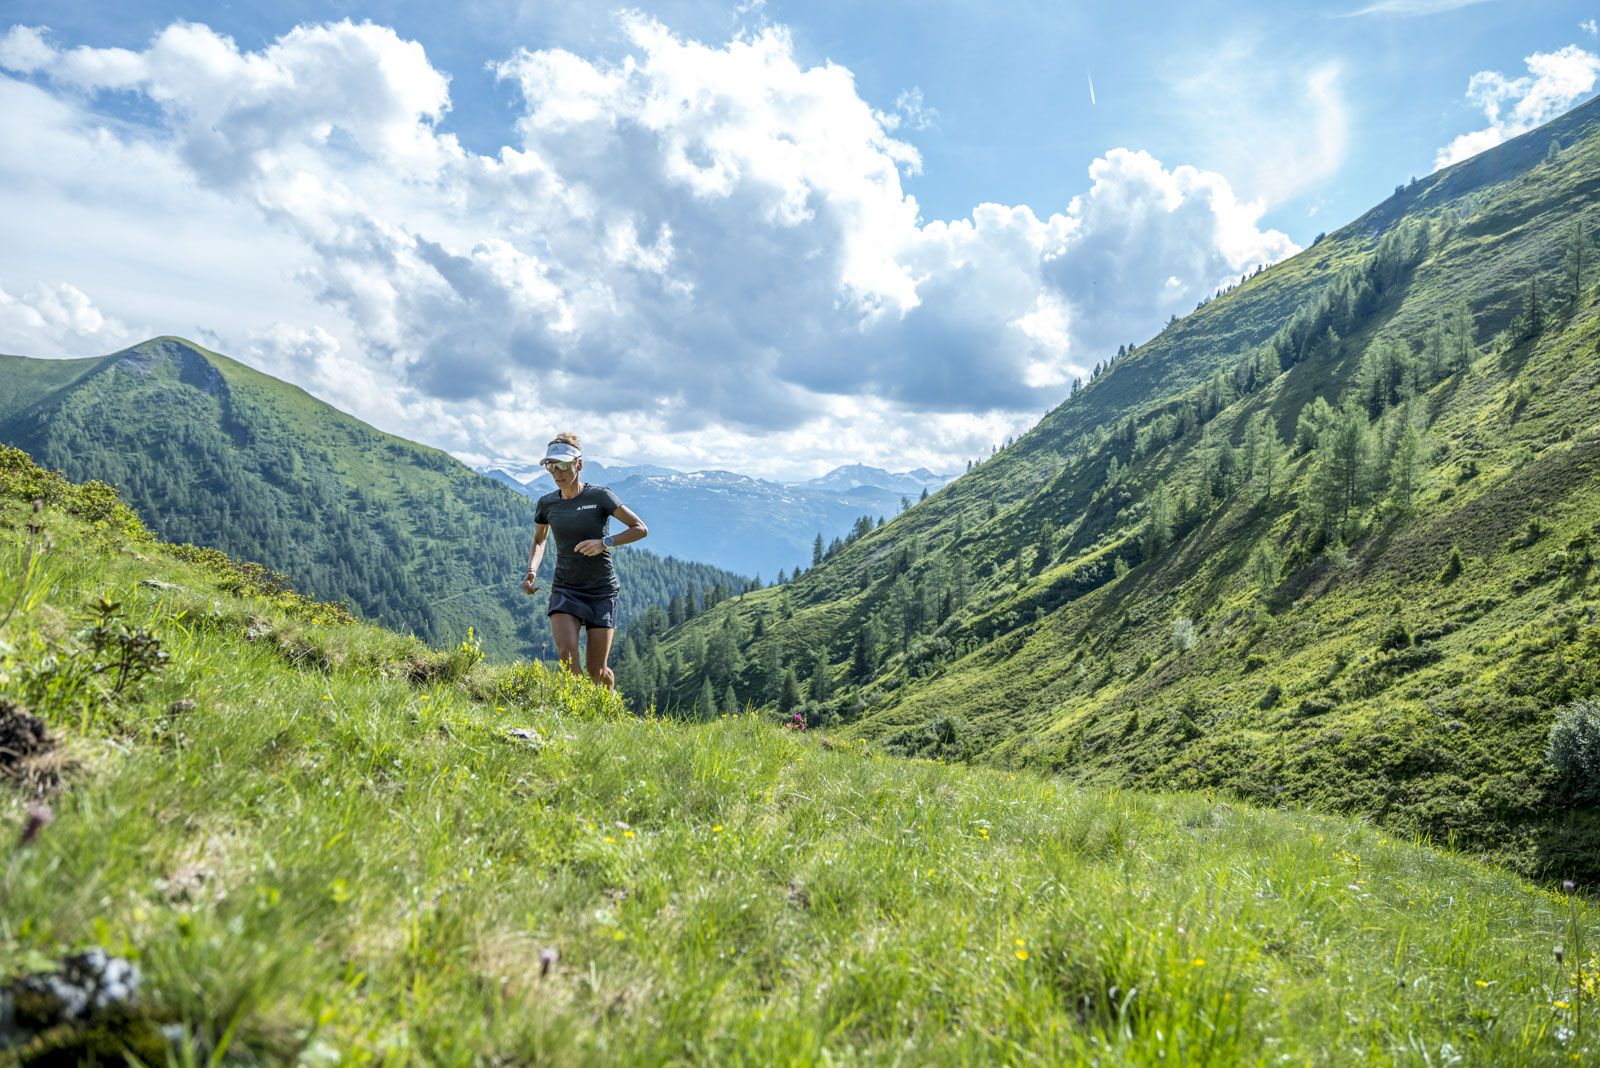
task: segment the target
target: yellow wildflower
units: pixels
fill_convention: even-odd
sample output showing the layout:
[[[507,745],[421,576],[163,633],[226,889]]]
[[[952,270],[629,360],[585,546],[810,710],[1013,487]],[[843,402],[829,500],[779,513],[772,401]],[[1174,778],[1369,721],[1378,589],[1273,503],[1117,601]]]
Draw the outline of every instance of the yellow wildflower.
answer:
[[[1019,949],[1015,951],[1016,958],[1020,961],[1026,961],[1029,957],[1029,952],[1025,949]]]
[[[1204,958],[1197,957],[1191,961],[1191,965],[1195,967],[1203,967],[1206,962]]]
[[[1475,981],[1476,985],[1481,988],[1486,988],[1490,985],[1488,982],[1480,979]]]

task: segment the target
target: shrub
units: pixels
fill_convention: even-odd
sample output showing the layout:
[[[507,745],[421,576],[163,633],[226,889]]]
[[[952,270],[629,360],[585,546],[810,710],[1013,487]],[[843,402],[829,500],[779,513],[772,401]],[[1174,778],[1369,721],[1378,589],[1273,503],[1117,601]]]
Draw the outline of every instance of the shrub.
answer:
[[[1301,700],[1297,708],[1297,715],[1303,718],[1308,718],[1323,715],[1335,709],[1335,703],[1331,700],[1325,698],[1309,697]]]
[[[1195,626],[1192,620],[1186,616],[1180,616],[1174,619],[1171,635],[1172,644],[1177,651],[1181,653],[1191,650],[1197,642],[1197,634]]]
[[[1412,642],[1412,636],[1400,619],[1394,619],[1379,637],[1378,648],[1386,652],[1408,647]]]
[[[1507,548],[1513,551],[1531,546],[1539,540],[1548,532],[1548,528],[1537,516],[1529,518],[1523,530],[1508,540]]]
[[[1463,569],[1463,562],[1458,547],[1452,546],[1450,554],[1443,568],[1438,576],[1438,581],[1442,584],[1449,584],[1459,577]]]
[[[1552,725],[1546,751],[1546,757],[1561,783],[1575,801],[1585,804],[1600,804],[1600,700],[1580,700],[1559,710]]]

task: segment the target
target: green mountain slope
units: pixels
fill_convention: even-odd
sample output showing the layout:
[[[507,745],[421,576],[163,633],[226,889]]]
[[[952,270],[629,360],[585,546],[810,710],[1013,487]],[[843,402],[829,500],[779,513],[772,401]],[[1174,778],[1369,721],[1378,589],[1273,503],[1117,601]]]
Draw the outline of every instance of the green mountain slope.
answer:
[[[1222,788],[1262,801],[1307,801],[1371,814],[1409,831],[1452,836],[1532,870],[1600,879],[1600,812],[1578,803],[1546,766],[1544,748],[1556,708],[1600,692],[1600,593],[1592,560],[1600,537],[1600,320],[1594,235],[1600,220],[1600,101],[1414,185],[1294,258],[1242,282],[1119,359],[1013,445],[883,528],[867,532],[792,584],[717,609],[676,630],[635,634],[624,652],[624,687],[688,710],[729,686],[739,700],[799,709],[815,722],[840,722],[895,751],[1056,768],[1089,782]]]
[[[1202,1065],[1456,1063],[1514,1066],[1584,1063],[1600,1050],[1600,963],[1591,934],[1600,915],[1586,897],[1548,892],[1503,871],[1383,835],[1359,820],[1255,808],[1210,797],[1078,788],[1046,776],[895,759],[746,716],[699,725],[624,716],[614,696],[535,664],[496,665],[347,620],[305,598],[269,595],[219,555],[194,562],[155,541],[103,487],[73,487],[0,447],[0,573],[0,929],[0,1063],[1019,1064]],[[136,965],[140,980],[101,986],[98,1007],[69,1015],[66,995],[113,971],[96,952]]]
[[[62,361],[0,356],[0,440],[29,452],[41,463],[80,479],[96,478],[117,486],[163,537],[210,546],[282,571],[315,597],[347,600],[367,617],[437,642],[457,640],[472,626],[489,651],[501,656],[550,654],[543,592],[530,600],[519,589],[532,529],[532,502],[437,450],[385,434],[276,379],[177,338],[161,338],[100,359]],[[742,590],[746,580],[712,567],[630,550],[619,552],[624,621],[695,589]]]

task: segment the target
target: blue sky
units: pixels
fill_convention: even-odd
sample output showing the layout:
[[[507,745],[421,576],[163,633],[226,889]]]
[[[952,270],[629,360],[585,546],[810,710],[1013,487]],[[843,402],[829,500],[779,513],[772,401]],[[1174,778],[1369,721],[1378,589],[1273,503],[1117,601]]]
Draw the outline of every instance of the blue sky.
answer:
[[[194,335],[384,426],[480,462],[517,463],[560,423],[592,426],[606,458],[801,476],[847,461],[951,468],[1028,425],[1119,340],[1142,339],[1217,285],[1345,223],[1405,182],[1594,94],[1599,3],[1356,0],[1339,4],[723,3],[677,0],[626,14],[587,3],[75,3],[14,0],[0,5],[0,134],[29,149],[0,164],[0,350],[68,356],[107,351],[146,332]]]

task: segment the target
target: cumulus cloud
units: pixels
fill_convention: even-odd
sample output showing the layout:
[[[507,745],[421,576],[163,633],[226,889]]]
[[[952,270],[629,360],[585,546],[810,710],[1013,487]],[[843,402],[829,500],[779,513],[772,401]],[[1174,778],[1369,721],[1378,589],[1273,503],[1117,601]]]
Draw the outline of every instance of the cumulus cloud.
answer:
[[[1600,24],[1594,18],[1590,18],[1579,23],[1579,28],[1591,36],[1600,36]]]
[[[97,355],[124,346],[134,339],[127,327],[102,313],[85,293],[70,284],[37,285],[21,297],[13,296],[0,287],[0,342],[8,352],[16,354],[67,356]]]
[[[298,27],[256,52],[195,23],[168,26],[142,50],[55,47],[43,33],[18,26],[0,40],[0,66],[29,75],[72,115],[50,125],[50,136],[168,154],[203,194],[250,207],[304,249],[298,281],[333,316],[328,322],[232,324],[227,331],[250,359],[393,427],[486,459],[548,434],[528,418],[612,421],[621,448],[673,463],[689,452],[750,448],[775,439],[943,466],[1015,431],[1061,397],[1065,382],[1242,272],[1297,251],[1285,234],[1259,227],[1265,204],[1240,199],[1223,176],[1117,148],[1091,165],[1088,190],[1044,217],[1027,206],[978,205],[966,219],[926,220],[901,182],[922,160],[903,134],[934,121],[919,93],[903,94],[890,115],[865,102],[845,67],[801,64],[783,27],[764,25],[717,46],[686,39],[647,17],[625,16],[626,54],[607,62],[559,50],[517,51],[494,69],[522,98],[513,143],[492,154],[471,153],[438,127],[451,105],[448,80],[417,45],[376,24],[344,22]],[[153,129],[118,125],[97,110],[105,90],[141,95],[160,111]]]
[[[1600,75],[1600,57],[1573,44],[1551,53],[1536,53],[1525,58],[1529,74],[1512,80],[1495,71],[1481,71],[1471,77],[1466,97],[1482,110],[1488,122],[1486,128],[1461,135],[1437,152],[1435,165],[1438,169],[1468,158],[1553,119],[1592,92]]]

